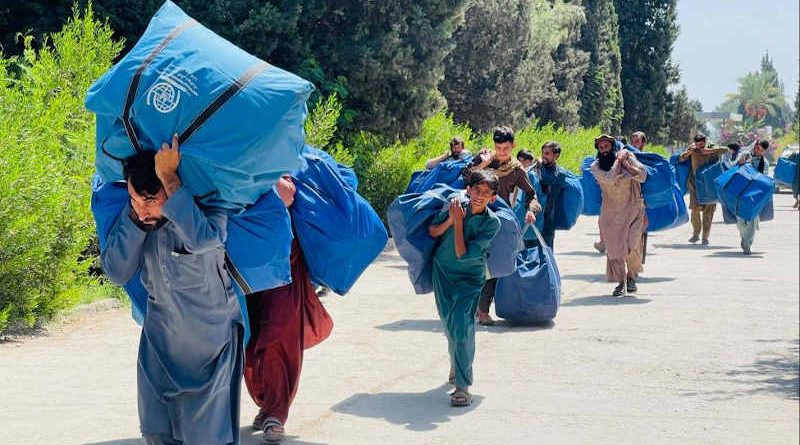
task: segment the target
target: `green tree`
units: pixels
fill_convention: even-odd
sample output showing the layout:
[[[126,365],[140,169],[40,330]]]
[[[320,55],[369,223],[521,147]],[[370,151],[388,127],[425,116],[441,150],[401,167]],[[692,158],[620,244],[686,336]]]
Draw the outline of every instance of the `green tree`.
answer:
[[[484,131],[502,123],[519,129],[530,121],[530,111],[536,104],[538,98],[542,97],[547,93],[548,81],[553,68],[552,60],[541,45],[531,39],[531,2],[526,0],[488,0],[474,3],[466,12],[464,23],[454,33],[455,47],[445,59],[444,79],[439,87],[444,96],[456,122],[467,123],[476,130]]]
[[[677,145],[688,145],[692,138],[702,127],[703,123],[696,117],[695,112],[702,112],[702,104],[697,100],[690,99],[686,87],[680,89],[668,94],[667,107],[665,111],[668,128],[668,133],[665,138],[670,143]]]
[[[644,131],[655,141],[663,141],[668,136],[670,126],[667,110],[670,105],[669,87],[678,81],[679,75],[677,68],[671,59],[672,47],[678,35],[677,15],[676,8],[677,0],[614,0],[619,18],[619,41],[622,64],[621,75],[621,83],[625,107],[622,128],[623,132],[628,133],[639,130]]]
[[[580,94],[581,106],[581,124],[585,127],[599,126],[606,132],[618,133],[623,116],[623,99],[620,75],[621,71],[621,62],[618,19],[613,0],[584,0],[586,19],[578,47],[588,52],[590,56],[589,67],[584,77],[583,87]]]

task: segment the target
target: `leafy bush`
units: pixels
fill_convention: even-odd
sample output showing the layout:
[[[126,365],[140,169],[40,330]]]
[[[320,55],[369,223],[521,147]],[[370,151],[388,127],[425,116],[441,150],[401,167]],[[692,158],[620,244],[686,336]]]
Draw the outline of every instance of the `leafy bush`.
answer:
[[[31,325],[50,316],[57,310],[81,301],[82,291],[91,280],[85,272],[92,259],[83,257],[94,231],[89,205],[94,145],[94,119],[85,109],[83,103],[88,86],[105,71],[121,48],[120,44],[113,41],[110,27],[95,20],[90,8],[81,13],[75,8],[72,18],[61,31],[45,41],[38,53],[31,47],[31,37],[25,39],[25,50],[21,58],[0,58],[0,161],[0,331],[13,324]]]

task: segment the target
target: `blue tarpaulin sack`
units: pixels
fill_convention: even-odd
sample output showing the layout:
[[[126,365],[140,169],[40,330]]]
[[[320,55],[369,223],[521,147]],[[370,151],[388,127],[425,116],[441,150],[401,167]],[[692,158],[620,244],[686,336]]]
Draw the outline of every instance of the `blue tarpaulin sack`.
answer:
[[[751,221],[757,217],[772,198],[775,186],[774,179],[758,172],[750,165],[735,166],[718,177],[715,181],[720,200],[738,217],[746,221]]]
[[[580,179],[572,172],[566,171],[566,176],[564,186],[560,191],[556,203],[554,228],[557,230],[569,230],[574,226],[583,209],[584,203],[584,199],[582,187]]]
[[[378,215],[366,200],[362,197],[344,180],[337,167],[321,157],[306,152],[305,157],[306,165],[291,174],[296,190],[294,202],[290,210],[297,238],[303,251],[309,253],[304,256],[312,281],[326,286],[341,295],[346,294],[361,274],[383,250],[388,239],[386,230]]]
[[[795,180],[796,175],[798,175],[798,163],[792,161],[784,157],[780,157],[777,162],[774,172],[774,178],[777,182],[786,186],[792,186]]]
[[[511,199],[515,201],[513,208],[521,228],[525,226],[525,218],[527,211],[525,204],[526,198],[526,194],[522,189],[518,189],[518,193]],[[535,172],[531,170],[528,174],[529,179],[536,193],[537,199],[543,210],[546,208],[547,200],[547,194],[543,193],[541,181]],[[541,231],[544,225],[544,216],[542,211],[537,216],[535,226]],[[523,235],[523,240],[535,239],[535,235],[532,229],[528,229]]]
[[[420,193],[431,189],[436,184],[444,184],[456,188],[464,188],[462,173],[463,169],[472,162],[472,157],[467,157],[460,160],[453,160],[441,162],[432,169],[414,172],[408,185],[404,193]]]
[[[560,302],[561,288],[561,277],[552,250],[546,245],[539,232],[534,229],[536,234],[540,241],[540,246],[523,250],[517,258],[516,271],[512,274],[498,279],[495,292],[495,309],[498,316],[515,323],[543,323],[551,320],[556,317]]]
[[[688,191],[688,183],[691,167],[691,161],[687,159],[686,161],[680,162],[680,153],[672,154],[669,161],[674,171],[677,183],[682,194],[685,195]]]
[[[672,190],[672,185],[676,182],[676,178],[669,161],[657,153],[647,152],[637,152],[635,155],[638,161],[642,163],[647,170],[647,177],[641,188],[646,206],[650,208],[654,208],[674,204],[674,198]]]
[[[715,180],[724,172],[725,168],[721,162],[717,162],[707,164],[699,168],[695,173],[695,179],[696,199],[698,204],[712,204],[718,202],[718,198],[715,184]]]
[[[272,66],[247,53],[199,24],[168,0],[154,16],[139,41],[123,58],[90,87],[85,106],[97,115],[96,169],[106,183],[122,179],[121,160],[140,150],[157,150],[177,133],[182,147],[179,174],[185,186],[204,204],[239,211],[254,203],[269,190],[281,175],[302,165],[301,153],[305,138],[303,125],[307,112],[305,103],[313,89],[312,84],[292,74]]]
[[[433,220],[447,205],[453,196],[459,194],[459,190],[442,184],[422,193],[412,193],[400,195],[392,202],[387,211],[387,219],[394,243],[399,254],[408,264],[408,274],[416,294],[424,294],[433,292],[432,273],[432,259],[437,240],[430,236],[428,230]]]
[[[127,188],[127,182],[104,183],[96,174],[92,186],[91,209],[95,220],[99,246],[101,252],[105,250],[108,236],[123,209],[130,199]],[[140,271],[137,271],[133,277],[123,286],[131,301],[132,316],[138,324],[142,324],[146,313],[148,293],[141,281]]]
[[[515,271],[515,265],[517,256],[520,251],[524,249],[524,244],[520,227],[517,216],[511,207],[501,198],[498,198],[488,206],[498,217],[501,223],[500,228],[488,248],[487,268],[491,277],[502,277],[510,274]]]
[[[671,229],[686,223],[690,220],[682,192],[677,184],[673,183],[669,189],[671,193],[672,198],[669,202],[656,207],[651,207],[646,205],[646,212],[648,223],[646,230],[648,232],[653,232]]]
[[[596,216],[600,214],[602,200],[601,191],[596,179],[591,171],[591,166],[597,157],[587,157],[582,161],[581,168],[581,175],[580,180],[583,193],[583,205],[582,214],[589,216]]]
[[[353,168],[349,166],[342,164],[337,161],[328,153],[320,149],[307,145],[305,145],[303,152],[305,154],[319,157],[325,161],[331,166],[336,168],[344,181],[354,190],[358,190],[358,178]]]

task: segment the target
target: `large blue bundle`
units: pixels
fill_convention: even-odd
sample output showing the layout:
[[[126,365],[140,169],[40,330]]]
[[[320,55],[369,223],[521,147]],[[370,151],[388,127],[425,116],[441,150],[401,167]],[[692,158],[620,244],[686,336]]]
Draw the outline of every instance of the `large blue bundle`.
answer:
[[[460,191],[445,185],[439,185],[421,193],[412,193],[400,195],[392,202],[387,211],[387,219],[394,243],[400,256],[407,262],[409,277],[416,294],[425,294],[433,291],[432,276],[432,258],[436,240],[430,236],[428,230],[435,216],[444,209],[452,197]]]
[[[704,165],[695,172],[695,179],[696,199],[698,204],[712,204],[718,202],[717,189],[716,191],[715,180],[724,172],[725,168],[721,162],[717,162]]]
[[[456,188],[464,188],[464,185],[461,173],[465,167],[471,163],[473,157],[467,157],[460,160],[453,160],[441,162],[432,169],[414,172],[408,185],[404,193],[420,193],[431,189],[436,184],[444,184]]]
[[[766,221],[770,221],[774,219],[774,206],[773,197],[771,194],[769,200],[767,203],[759,214],[759,220],[763,222]]]
[[[383,250],[388,239],[386,230],[378,215],[366,200],[357,193],[343,178],[336,167],[323,158],[307,152],[304,156],[307,165],[292,174],[297,191],[294,202],[290,209],[297,237],[303,251],[309,253],[304,256],[312,281],[327,286],[340,295],[346,294],[361,274]]]
[[[303,151],[304,155],[312,155],[320,158],[327,162],[330,166],[335,167],[344,181],[354,190],[358,190],[358,178],[353,168],[349,166],[342,164],[337,161],[328,153],[320,149],[305,144]]]
[[[685,195],[688,191],[688,179],[690,175],[691,167],[691,160],[680,162],[680,153],[671,156],[669,161],[675,173],[677,183],[683,195]]]
[[[519,190],[515,197],[515,201],[513,208],[521,228],[525,226],[525,218],[527,211],[525,204],[526,198],[526,194],[523,190]],[[547,202],[547,194],[543,193],[541,181],[535,172],[531,170],[528,174],[529,179],[536,193],[537,199],[542,208],[545,209]],[[544,222],[544,216],[541,211],[537,218],[535,225],[540,231],[543,230]],[[534,239],[535,235],[532,229],[528,229],[523,235],[523,240]]]
[[[674,183],[669,188],[672,198],[669,202],[656,207],[646,206],[646,214],[648,219],[647,232],[653,232],[671,229],[686,223],[690,220],[683,195],[678,185]]]
[[[777,182],[786,186],[792,186],[798,173],[798,163],[792,161],[785,157],[779,157],[774,173],[774,178]]]
[[[108,234],[116,222],[122,210],[130,199],[126,182],[105,183],[95,174],[92,186],[91,209],[95,220],[99,246],[101,251],[105,250]],[[140,272],[138,271],[123,287],[131,301],[132,315],[135,320],[140,326],[143,322],[147,307],[148,292],[144,287],[141,281]]]
[[[518,255],[515,273],[498,279],[495,294],[495,308],[497,315],[512,322],[523,323],[542,323],[552,320],[556,316],[559,306],[561,290],[561,279],[555,259],[551,249],[545,244],[537,230],[536,233],[540,240],[540,246],[524,250]]]
[[[489,246],[488,251],[487,267],[491,277],[502,277],[513,273],[516,269],[515,265],[517,256],[520,251],[524,249],[524,244],[517,216],[510,206],[501,198],[497,198],[494,203],[489,204],[489,208],[499,217],[501,223],[500,228]]]
[[[580,180],[583,193],[583,205],[582,214],[589,216],[599,216],[602,203],[602,199],[601,190],[591,170],[591,166],[596,159],[593,155],[585,158],[582,162],[581,167],[581,175]]]
[[[291,246],[293,238],[292,225],[289,213],[280,197],[272,190],[243,212],[228,218],[226,248],[228,255],[228,267],[234,283],[238,286],[243,294],[249,294],[282,286],[291,283],[291,271],[290,266]]]
[[[775,186],[774,179],[758,172],[751,165],[734,166],[734,167],[717,177],[715,183],[719,198],[736,216],[746,221],[750,221],[757,217],[772,198]]]
[[[560,192],[556,202],[555,215],[555,230],[568,230],[572,228],[583,210],[584,202],[583,192],[580,179],[574,173],[567,171],[564,185]]]
[[[647,177],[641,188],[645,203],[648,208],[655,208],[667,205],[672,205],[674,201],[672,186],[676,181],[676,177],[668,160],[656,153],[646,152],[637,152],[635,155],[638,161],[644,165],[647,171]]]
[[[239,211],[255,202],[268,191],[282,174],[303,164],[300,155],[305,139],[303,125],[307,112],[305,102],[314,87],[309,82],[257,59],[197,23],[168,0],[155,15],[137,44],[115,65],[90,87],[86,100],[86,107],[97,114],[96,169],[106,183],[122,179],[121,160],[140,150],[156,150],[174,134],[179,134],[182,156],[179,173],[185,185],[202,203]]]

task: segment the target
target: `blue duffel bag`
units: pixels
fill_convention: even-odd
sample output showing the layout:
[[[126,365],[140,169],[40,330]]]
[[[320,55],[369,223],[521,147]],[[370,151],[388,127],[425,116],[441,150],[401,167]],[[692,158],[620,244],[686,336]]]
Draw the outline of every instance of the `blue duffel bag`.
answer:
[[[545,323],[556,317],[560,302],[561,290],[561,277],[552,250],[546,245],[539,232],[533,228],[540,241],[539,246],[523,250],[517,258],[516,271],[512,274],[498,279],[495,291],[495,309],[498,316],[514,323]]]
[[[101,252],[105,250],[109,233],[119,217],[122,210],[130,199],[126,182],[105,183],[95,174],[92,185],[91,208],[95,220],[99,246]],[[123,287],[131,300],[132,317],[138,324],[142,324],[146,313],[148,293],[141,281],[141,274],[139,270]]]
[[[502,199],[498,197],[495,201],[487,206],[499,217],[501,223],[500,228],[489,246],[488,251],[487,266],[490,276],[495,278],[505,276],[515,272],[515,267],[516,259],[519,252],[524,249],[524,244],[520,227],[517,216],[511,207]]]
[[[675,174],[676,180],[682,194],[685,195],[688,191],[688,184],[691,168],[691,161],[687,159],[686,161],[680,162],[680,153],[672,155],[669,160]]]
[[[302,165],[301,153],[305,139],[303,124],[307,113],[306,102],[314,87],[311,83],[254,57],[197,23],[168,0],[158,11],[137,43],[124,57],[90,87],[86,99],[86,107],[97,115],[96,170],[106,183],[122,179],[122,160],[140,150],[158,150],[163,142],[169,142],[174,134],[178,134],[181,145],[180,177],[187,188],[203,204],[239,211],[254,203],[267,192],[282,174]]]
[[[471,163],[473,157],[466,157],[466,159],[445,161],[440,163],[430,170],[417,171],[413,173],[410,181],[404,193],[421,193],[431,189],[436,184],[444,184],[456,188],[464,188],[462,173],[463,169]]]
[[[303,251],[311,280],[316,283],[324,285],[341,295],[346,294],[361,274],[383,250],[388,240],[388,235],[382,222],[370,204],[347,183],[339,172],[337,167],[322,157],[305,152],[305,166],[291,174],[296,190],[294,202],[290,209],[296,235]]]
[[[696,199],[697,203],[702,205],[707,204],[713,204],[719,201],[716,188],[715,181],[725,170],[725,166],[720,162],[716,162],[707,164],[699,168],[695,173],[695,181]]]
[[[408,274],[416,294],[424,294],[433,292],[432,273],[432,259],[437,240],[430,236],[428,230],[435,217],[446,208],[452,197],[460,193],[459,190],[440,184],[422,193],[411,193],[398,196],[390,205],[387,211],[387,220],[397,252],[408,263]]]
[[[757,217],[772,198],[775,187],[774,179],[758,172],[750,165],[733,167],[715,179],[716,190],[721,201],[738,217],[746,221],[751,221]]]
[[[574,226],[583,209],[584,203],[584,198],[580,178],[571,172],[566,171],[565,181],[555,204],[555,221],[554,228],[557,230],[569,230]]]
[[[526,197],[526,192],[518,188],[518,191],[513,198],[515,201],[513,208],[521,228],[525,226],[525,217],[527,213],[527,209],[525,205]],[[546,208],[547,200],[547,195],[543,192],[541,182],[534,171],[529,171],[528,174],[529,179],[536,193],[537,199],[543,210]],[[537,216],[535,224],[540,231],[543,230],[544,222],[544,215],[541,211]],[[535,239],[535,235],[532,229],[528,229],[523,235],[523,240]]]
[[[774,172],[774,179],[780,184],[791,187],[795,180],[796,175],[798,175],[798,163],[792,161],[785,157],[779,157]]]
[[[597,157],[590,157],[585,158],[582,162],[581,167],[581,175],[580,180],[583,193],[583,203],[582,214],[589,216],[599,216],[602,203],[602,197],[601,190],[591,170],[591,166]]]

